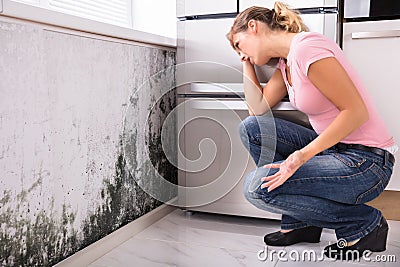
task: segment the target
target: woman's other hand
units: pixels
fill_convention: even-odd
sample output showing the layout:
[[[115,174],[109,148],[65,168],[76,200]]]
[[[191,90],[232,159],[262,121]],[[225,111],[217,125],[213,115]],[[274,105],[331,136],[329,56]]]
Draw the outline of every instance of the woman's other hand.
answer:
[[[268,186],[268,193],[281,185],[294,174],[296,170],[302,166],[306,161],[303,152],[298,150],[293,153],[283,162],[279,164],[270,164],[264,165],[264,168],[269,168],[274,169],[279,168],[278,172],[270,176],[264,177],[260,180],[263,182],[261,186],[262,189]]]

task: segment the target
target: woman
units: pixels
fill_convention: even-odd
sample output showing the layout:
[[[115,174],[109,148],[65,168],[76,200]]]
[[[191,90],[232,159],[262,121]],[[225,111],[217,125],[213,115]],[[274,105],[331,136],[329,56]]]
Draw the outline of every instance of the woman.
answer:
[[[239,129],[242,140],[258,167],[245,178],[244,194],[252,204],[261,209],[282,214],[281,230],[264,236],[265,244],[273,246],[287,246],[300,242],[319,242],[322,228],[333,228],[339,241],[325,248],[325,255],[338,259],[355,259],[365,251],[385,251],[388,226],[380,211],[364,203],[376,198],[385,188],[391,176],[397,147],[373,105],[359,76],[346,59],[342,50],[332,41],[317,33],[306,32],[306,28],[298,14],[280,2],[276,2],[273,10],[259,7],[248,8],[239,14],[227,36],[232,46],[239,54],[243,63],[245,86],[244,90],[250,116],[243,121]],[[288,94],[293,106],[307,115],[313,130],[266,114]],[[279,58],[278,68],[263,89],[260,85],[253,66],[266,64],[272,58]]]

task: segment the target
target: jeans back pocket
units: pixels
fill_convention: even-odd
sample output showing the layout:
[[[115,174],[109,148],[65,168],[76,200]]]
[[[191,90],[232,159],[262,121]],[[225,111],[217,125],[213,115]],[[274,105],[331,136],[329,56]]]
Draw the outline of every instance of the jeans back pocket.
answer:
[[[379,196],[383,191],[385,186],[384,185],[382,181],[383,180],[379,180],[377,184],[374,185],[374,186],[358,196],[356,200],[355,204],[359,204],[371,201],[372,200]]]
[[[374,199],[380,195],[384,190],[388,183],[389,182],[392,171],[392,169],[385,171],[379,166],[375,163],[372,163],[371,167],[369,168],[370,172],[370,174],[374,175],[378,180],[375,185],[374,185],[363,193],[358,196],[356,200],[355,204],[358,204],[368,202]]]
[[[365,158],[355,153],[347,151],[344,151],[339,153],[337,152],[333,153],[334,158],[335,157],[349,167],[360,167],[366,160]]]

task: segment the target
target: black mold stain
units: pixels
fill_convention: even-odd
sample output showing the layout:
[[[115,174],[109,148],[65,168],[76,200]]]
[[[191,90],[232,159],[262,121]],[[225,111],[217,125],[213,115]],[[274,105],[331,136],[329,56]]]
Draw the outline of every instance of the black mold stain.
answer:
[[[124,155],[129,158],[130,167],[127,164],[127,160],[122,153],[120,154],[115,165],[115,174],[112,179],[104,181],[104,188],[101,192],[102,205],[96,209],[96,212],[88,217],[85,221],[83,228],[84,237],[81,245],[84,247],[98,240],[130,222],[154,209],[163,203],[155,199],[142,190],[136,181],[137,178],[144,179],[149,175],[154,175],[153,169],[151,165],[155,166],[158,172],[165,177],[168,177],[170,182],[177,183],[177,169],[169,163],[162,148],[161,139],[161,127],[154,127],[151,120],[159,120],[164,121],[167,116],[176,107],[176,91],[172,90],[162,98],[156,105],[156,109],[152,110],[149,119],[148,135],[146,137],[145,143],[149,148],[151,162],[144,162],[142,166],[138,166],[137,157],[137,133],[138,129],[134,129],[125,136],[120,136],[120,147],[124,145],[128,153]],[[170,52],[161,52],[165,60],[165,64],[160,66],[157,64],[150,65],[151,68],[163,67],[168,66],[166,56],[173,58],[172,63],[175,62],[175,54]],[[139,98],[130,98],[130,102],[134,108],[138,108]],[[143,172],[141,177],[132,177],[137,175],[136,168]],[[150,101],[156,103],[156,99],[152,94]],[[171,198],[173,197],[175,192],[171,192]],[[150,70],[153,74],[155,69]],[[175,79],[175,74],[173,71],[173,76]]]
[[[174,88],[175,84],[172,84],[173,88],[164,88],[165,93],[157,101],[154,95],[151,95],[151,103],[148,108],[150,114],[147,120],[147,125],[146,146],[148,147],[151,164],[144,172],[149,172],[148,168],[154,166],[157,172],[168,181],[174,184],[177,184],[178,169],[170,163],[165,154],[161,140],[161,133],[163,125],[167,117],[175,108],[177,104],[176,99],[176,88]],[[157,54],[162,58],[163,66],[170,66],[171,64],[175,65],[175,52],[164,50]],[[175,82],[175,68],[170,68],[166,71],[163,71],[154,76],[153,79],[157,77],[157,81],[163,81],[168,79],[167,74],[171,79],[170,74]],[[164,146],[172,146],[174,151],[177,151],[177,134],[176,131],[173,135],[174,141],[171,137],[170,144],[164,144]],[[150,84],[151,87],[159,85],[156,81],[155,84]],[[150,92],[153,91],[152,88],[149,88]],[[170,60],[173,62],[168,62]]]
[[[119,155],[115,166],[116,170],[113,178],[109,180],[104,181],[104,187],[101,193],[102,204],[97,208],[95,213],[89,216],[89,218],[85,220],[83,230],[84,238],[82,242],[82,246],[87,246],[141,216],[146,212],[138,202],[150,197],[145,195],[137,185],[127,168],[126,161],[123,155]],[[152,200],[148,208],[152,209],[162,204]]]
[[[165,154],[161,140],[162,126],[169,113],[173,111],[176,106],[176,90],[174,89],[164,94],[159,100],[153,107],[147,122],[148,128],[148,133],[146,141],[146,146],[148,146],[151,163],[154,166],[158,173],[168,181],[174,184],[177,184],[177,180],[178,170],[175,166],[170,163]],[[171,140],[171,144],[165,144],[165,146],[171,145],[173,146],[177,146],[177,140]],[[154,127],[154,123],[157,119],[161,127]],[[176,134],[172,137],[176,139]],[[170,108],[167,111],[167,105]],[[176,147],[173,151],[177,151]]]
[[[42,183],[37,181],[34,186],[18,195],[15,199],[11,199],[11,191],[4,191],[4,197],[0,200],[0,204],[2,209],[9,203],[18,203],[15,209],[8,208],[4,211],[0,213],[0,266],[50,266],[75,253],[78,249],[77,234],[72,225],[75,220],[75,213],[70,211],[69,206],[63,205],[60,220],[54,219],[58,216],[53,213],[53,197],[48,209],[38,211],[33,221],[31,221],[28,197],[30,192]],[[50,215],[46,212],[50,209]]]
[[[72,212],[69,206],[63,205],[61,218],[57,220],[57,214],[53,214],[54,207],[52,200],[50,207],[37,213],[33,222],[29,219],[29,192],[40,186],[42,182],[36,182],[29,190],[21,192],[16,200],[12,200],[10,191],[5,191],[4,196],[0,201],[1,208],[10,203],[19,203],[16,210],[9,208],[4,212],[0,213],[0,266],[51,266],[61,261],[74,253],[106,236],[121,227],[163,204],[151,197],[138,186],[128,169],[124,155],[119,155],[115,164],[115,174],[111,179],[104,181],[104,187],[101,192],[102,204],[97,208],[95,213],[91,215],[84,221],[82,230],[83,238],[78,238],[77,230],[73,229],[76,213]],[[132,146],[131,151],[136,152],[136,134],[131,136]],[[24,205],[28,207],[26,216],[16,216],[22,214],[21,210]],[[136,158],[136,153],[129,156]],[[1,231],[4,224],[6,231]]]
[[[160,99],[152,110],[148,119],[148,131],[144,141],[149,150],[151,162],[144,162],[140,167],[136,161],[138,148],[137,145],[137,133],[138,129],[133,129],[124,136],[120,136],[120,146],[125,145],[126,155],[120,154],[115,165],[116,172],[112,179],[104,181],[104,188],[101,192],[102,203],[90,217],[85,221],[83,229],[84,237],[82,245],[84,247],[98,240],[161,205],[162,203],[145,193],[138,184],[137,179],[145,179],[149,176],[155,176],[153,166],[154,166],[160,175],[161,175],[171,182],[177,184],[177,169],[170,163],[166,157],[162,147],[161,138],[162,124],[168,115],[176,106],[176,90],[171,90]],[[130,98],[131,103],[136,109],[138,103],[137,98]],[[150,99],[153,104],[157,101],[153,94]],[[176,192],[168,192],[172,198],[176,196]],[[142,172],[141,177],[132,177],[138,175],[137,169]],[[161,124],[154,125],[153,121],[161,121]],[[130,166],[128,166],[126,157],[129,157]],[[125,139],[125,143],[121,141]]]

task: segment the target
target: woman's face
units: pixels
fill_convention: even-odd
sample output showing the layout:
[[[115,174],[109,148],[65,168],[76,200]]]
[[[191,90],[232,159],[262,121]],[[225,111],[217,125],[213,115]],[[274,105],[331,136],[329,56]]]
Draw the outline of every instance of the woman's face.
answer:
[[[256,50],[255,43],[256,42],[252,41],[252,37],[247,31],[245,32],[240,32],[236,34],[233,36],[234,46],[242,61],[248,60],[253,64],[255,64],[254,59],[255,52]]]
[[[244,32],[240,32],[233,35],[233,40],[234,46],[241,58],[243,60],[247,59],[253,64],[260,66],[266,64],[270,59],[266,53],[265,48],[263,44],[263,39],[260,22],[250,20],[248,29]]]

